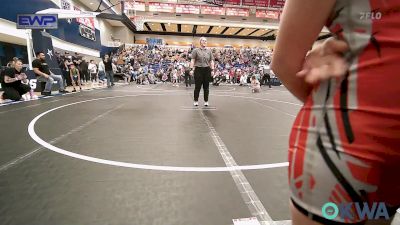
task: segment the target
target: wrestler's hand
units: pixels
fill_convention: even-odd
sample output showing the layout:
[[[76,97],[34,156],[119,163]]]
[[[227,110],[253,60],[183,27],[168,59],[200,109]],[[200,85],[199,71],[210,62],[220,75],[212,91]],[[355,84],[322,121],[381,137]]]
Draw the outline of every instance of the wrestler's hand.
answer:
[[[22,73],[18,76],[20,76],[22,80],[25,79],[27,79],[27,75],[24,73]]]
[[[24,74],[21,74],[17,75],[17,77],[18,80],[22,80],[26,79],[24,76]]]
[[[337,78],[343,77],[346,73],[349,67],[348,64],[343,56],[343,54],[349,50],[348,44],[344,41],[333,38],[330,38],[322,44],[310,51],[306,57],[302,70],[296,74],[298,77],[302,77],[309,84],[313,85],[325,80],[336,77]]]

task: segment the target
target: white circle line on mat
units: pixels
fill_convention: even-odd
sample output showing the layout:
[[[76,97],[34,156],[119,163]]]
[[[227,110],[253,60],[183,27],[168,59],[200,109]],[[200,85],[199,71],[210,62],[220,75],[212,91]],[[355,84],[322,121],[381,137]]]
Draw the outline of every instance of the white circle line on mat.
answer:
[[[130,163],[110,160],[98,158],[80,154],[65,150],[61,148],[55,146],[45,141],[38,136],[35,131],[35,125],[38,120],[42,117],[51,112],[55,111],[59,109],[78,104],[108,99],[128,97],[134,97],[146,95],[164,95],[162,94],[141,94],[137,95],[129,95],[106,97],[87,100],[77,102],[63,105],[49,110],[42,113],[35,117],[29,124],[28,128],[28,132],[32,139],[44,147],[52,151],[71,157],[91,162],[114,166],[121,167],[141,169],[148,170],[169,171],[184,172],[222,172],[242,170],[255,170],[277,168],[286,167],[290,164],[287,162],[266,164],[248,165],[228,167],[189,167],[169,166],[165,166],[142,164]]]

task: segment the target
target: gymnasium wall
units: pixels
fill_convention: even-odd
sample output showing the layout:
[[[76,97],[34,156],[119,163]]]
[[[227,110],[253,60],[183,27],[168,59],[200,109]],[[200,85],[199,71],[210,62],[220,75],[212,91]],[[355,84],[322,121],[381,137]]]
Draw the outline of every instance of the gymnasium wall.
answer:
[[[102,19],[98,19],[99,30],[101,31],[101,35],[100,36],[101,40],[101,44],[102,46],[111,47],[111,41],[112,43],[111,35],[113,35],[115,37],[113,28],[106,20]]]
[[[134,34],[129,29],[124,26],[122,28],[122,26],[120,27],[114,27],[113,32],[114,30],[114,37],[115,37],[121,40],[121,42],[126,43],[133,43],[134,39]]]

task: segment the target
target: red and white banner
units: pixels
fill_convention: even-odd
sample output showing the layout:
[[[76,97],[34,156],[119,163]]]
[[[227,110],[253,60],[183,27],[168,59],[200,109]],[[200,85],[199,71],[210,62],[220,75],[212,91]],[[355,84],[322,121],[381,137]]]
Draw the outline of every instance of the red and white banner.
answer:
[[[254,6],[255,4],[255,0],[242,0],[242,4],[248,6]]]
[[[254,0],[255,4],[255,6],[262,7],[268,7],[268,4],[269,0]]]
[[[175,4],[175,9],[176,13],[185,14],[200,14],[200,6],[198,5],[193,5],[181,4],[177,4],[176,6]]]
[[[221,7],[204,6],[201,6],[201,14],[218,15],[225,15],[225,8]]]
[[[171,13],[175,13],[175,5],[173,4],[166,3],[150,2],[149,5],[149,11],[152,12],[160,12]]]
[[[76,20],[77,22],[86,26],[90,28],[95,29],[95,25],[94,18],[87,18],[81,17],[77,17]],[[81,9],[75,6],[74,5],[74,10],[79,11],[81,11]]]
[[[256,13],[256,17],[261,18],[266,18],[278,20],[279,19],[280,13],[279,11],[263,10],[257,10]]]
[[[243,8],[226,8],[226,15],[229,16],[234,16],[249,17],[249,13],[250,15],[249,9]]]
[[[145,4],[146,3],[142,2],[125,1],[125,3],[124,8],[128,10],[145,11]]]
[[[225,0],[225,4],[236,5],[240,5],[241,0]]]
[[[269,7],[274,8],[283,8],[285,3],[285,0],[270,0]]]
[[[284,4],[285,4],[285,0],[242,0],[242,4],[246,6],[255,6],[264,7],[279,8],[283,8]],[[225,0],[225,4],[238,5],[240,5],[240,0]]]

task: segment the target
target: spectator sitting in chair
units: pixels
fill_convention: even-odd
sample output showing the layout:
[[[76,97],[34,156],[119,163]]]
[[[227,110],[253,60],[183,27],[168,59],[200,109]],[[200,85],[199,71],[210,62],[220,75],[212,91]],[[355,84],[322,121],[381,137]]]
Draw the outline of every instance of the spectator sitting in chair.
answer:
[[[121,72],[123,76],[124,80],[124,81],[126,84],[130,84],[131,80],[131,74],[130,76],[129,66],[127,65],[125,67],[124,65],[121,69]]]
[[[247,76],[245,72],[243,71],[239,71],[238,76],[239,82],[241,87],[242,86],[247,85]]]
[[[64,83],[62,76],[53,74],[49,69],[49,67],[45,59],[45,54],[42,52],[37,52],[36,54],[36,58],[32,63],[33,70],[37,78],[38,82],[46,82],[46,84],[45,88],[42,92],[42,95],[49,96],[51,95],[51,89],[55,79],[58,82],[59,86],[59,92],[62,93],[67,93],[69,92],[65,90]]]
[[[156,84],[156,78],[152,71],[150,71],[150,73],[148,75],[148,79],[150,84]]]
[[[30,99],[37,99],[37,96],[35,96],[29,85],[22,83],[22,81],[26,82],[27,84],[27,77],[25,73],[22,73],[22,62],[18,59],[14,61],[13,66],[12,68],[7,68],[4,73],[4,80],[2,81],[2,85],[4,92],[2,96],[3,99],[8,99],[16,101],[18,101],[22,99],[24,100],[28,100],[29,98],[23,95],[29,92],[30,94]]]

